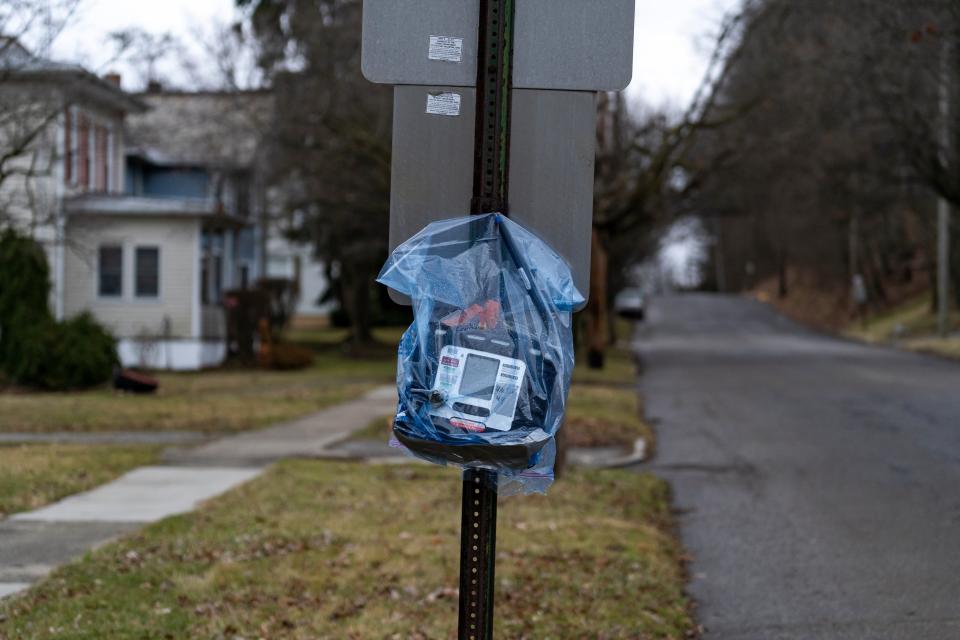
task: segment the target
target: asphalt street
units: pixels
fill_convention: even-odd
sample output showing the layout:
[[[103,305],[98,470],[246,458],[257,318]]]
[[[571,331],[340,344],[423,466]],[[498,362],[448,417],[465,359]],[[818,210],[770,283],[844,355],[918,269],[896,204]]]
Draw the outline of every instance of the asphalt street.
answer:
[[[960,363],[844,341],[803,329],[758,302],[739,297],[687,295],[657,298],[650,303],[648,319],[635,338],[643,369],[642,384],[648,413],[658,432],[658,456],[644,467],[671,481],[680,518],[682,539],[692,558],[690,591],[707,640],[960,639]]]

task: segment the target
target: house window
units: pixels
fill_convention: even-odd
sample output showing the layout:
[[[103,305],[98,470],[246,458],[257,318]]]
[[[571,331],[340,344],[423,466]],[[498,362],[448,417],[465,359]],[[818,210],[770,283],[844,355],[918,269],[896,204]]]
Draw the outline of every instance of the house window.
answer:
[[[75,153],[73,147],[74,132],[73,131],[73,120],[70,106],[65,109],[64,122],[64,175],[65,183],[69,185],[73,180],[74,171],[73,166]]]
[[[139,298],[159,298],[159,291],[160,275],[159,271],[160,263],[160,251],[158,247],[152,246],[136,247],[135,258],[135,296]]]
[[[92,190],[95,186],[96,161],[95,161],[97,153],[96,132],[97,128],[92,125],[88,125],[86,130],[87,138],[86,171],[84,185],[88,190]]]
[[[76,186],[78,182],[79,168],[79,137],[80,135],[78,110],[73,107],[73,116],[71,124],[72,131],[71,138],[71,185]]]
[[[246,290],[249,288],[250,272],[250,268],[248,264],[242,264],[240,267],[239,279],[240,283],[240,290]]]
[[[107,131],[105,127],[100,126],[96,128],[96,135],[97,143],[96,150],[97,172],[96,190],[102,192],[106,192],[108,184],[108,173],[109,169],[107,151],[108,153]]]
[[[201,302],[207,305],[210,301],[210,272],[209,267],[210,257],[206,255],[201,257]]]
[[[108,245],[99,247],[98,266],[98,292],[101,297],[121,297],[123,288],[123,247],[118,245]]]
[[[116,180],[114,164],[115,164],[115,136],[112,128],[107,130],[107,149],[106,172],[107,177],[106,182],[106,191],[113,193],[116,189]]]
[[[212,292],[214,297],[211,303],[216,304],[221,301],[223,294],[223,280],[224,272],[223,268],[224,264],[222,255],[217,254],[213,256],[213,285]]]
[[[201,258],[201,299],[204,304],[214,305],[220,303],[223,293],[223,259],[221,255],[217,254],[210,254]]]
[[[82,187],[86,187],[88,183],[88,176],[89,136],[89,127],[86,119],[82,114],[77,116],[76,138],[77,152],[74,161],[76,169],[73,173],[76,184]]]

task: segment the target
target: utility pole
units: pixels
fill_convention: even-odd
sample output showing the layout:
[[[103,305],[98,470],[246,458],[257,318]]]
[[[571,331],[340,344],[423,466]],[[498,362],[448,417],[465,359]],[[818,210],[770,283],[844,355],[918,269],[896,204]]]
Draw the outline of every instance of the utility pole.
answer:
[[[938,238],[938,332],[941,337],[947,337],[950,330],[949,320],[950,298],[950,242],[951,208],[947,198],[940,196],[938,204],[937,228]],[[940,162],[944,171],[950,163],[950,148],[952,131],[950,126],[951,98],[950,66],[951,50],[950,41],[945,38],[942,49],[940,92],[940,110],[942,133],[940,149]]]

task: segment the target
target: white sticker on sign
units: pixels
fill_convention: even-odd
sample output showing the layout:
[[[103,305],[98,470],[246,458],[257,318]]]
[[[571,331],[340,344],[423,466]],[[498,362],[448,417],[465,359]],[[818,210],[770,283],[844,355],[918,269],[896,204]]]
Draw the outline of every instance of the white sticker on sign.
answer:
[[[463,39],[459,38],[444,36],[435,36],[431,35],[429,39],[429,46],[428,59],[433,60],[457,63],[461,63],[463,55]]]
[[[461,95],[456,93],[431,93],[427,95],[426,113],[431,114],[447,116],[459,116],[461,104]]]

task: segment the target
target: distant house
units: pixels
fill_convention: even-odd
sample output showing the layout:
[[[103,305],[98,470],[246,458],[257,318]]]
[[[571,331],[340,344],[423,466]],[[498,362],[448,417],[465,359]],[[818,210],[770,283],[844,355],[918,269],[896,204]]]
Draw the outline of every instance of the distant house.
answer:
[[[315,258],[313,248],[310,243],[295,242],[288,239],[283,216],[270,216],[266,250],[266,277],[273,279],[287,279],[296,283],[298,298],[294,319],[294,324],[301,322],[308,325],[314,320],[328,316],[335,303],[322,301],[329,288],[329,284],[324,264]]]
[[[216,266],[220,255],[228,251],[230,264],[222,279],[212,274],[213,280],[224,288],[245,288],[261,277],[287,279],[294,282],[299,295],[296,313],[301,316],[326,315],[330,306],[318,304],[327,287],[323,265],[313,258],[312,247],[287,239],[289,217],[276,210],[265,181],[268,168],[262,139],[270,130],[275,113],[273,97],[269,91],[217,92],[163,91],[156,88],[138,96],[150,107],[146,113],[129,117],[127,193],[149,192],[158,197],[181,197],[204,193],[211,195],[230,213],[248,222],[248,226],[233,237],[225,236],[223,248],[217,248],[211,259]]]
[[[44,125],[18,163],[32,169],[0,184],[0,225],[16,226],[41,242],[49,257],[53,287],[51,304],[60,319],[88,310],[110,328],[119,341],[119,355],[125,365],[184,370],[220,365],[227,355],[227,326],[222,294],[230,288],[246,288],[268,274],[268,245],[287,251],[292,245],[274,237],[267,212],[259,143],[273,112],[270,93],[191,93],[153,92],[134,96],[121,90],[118,76],[100,78],[79,67],[35,57],[14,41],[0,39],[0,94],[6,103],[35,105],[22,120]],[[0,148],[18,135],[20,131],[0,130]]]

